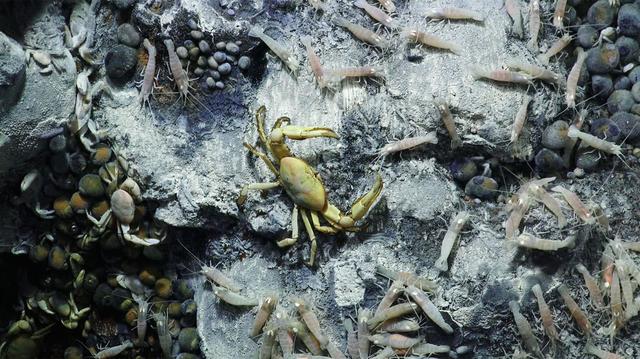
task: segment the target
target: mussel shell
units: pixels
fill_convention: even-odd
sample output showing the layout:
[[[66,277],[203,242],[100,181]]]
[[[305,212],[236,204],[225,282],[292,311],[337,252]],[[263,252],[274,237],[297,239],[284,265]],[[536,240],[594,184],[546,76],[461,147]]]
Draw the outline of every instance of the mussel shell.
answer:
[[[181,351],[186,352],[195,352],[198,350],[200,343],[200,339],[196,329],[197,328],[191,327],[187,328],[182,328],[178,337],[178,341],[179,345]]]
[[[119,189],[112,194],[111,199],[111,208],[113,213],[120,222],[124,224],[129,224],[133,221],[135,213],[135,205],[133,199],[130,194],[123,190]]]
[[[86,174],[80,179],[79,184],[79,192],[83,195],[96,198],[104,195],[105,191],[101,178],[97,175],[93,174]]]

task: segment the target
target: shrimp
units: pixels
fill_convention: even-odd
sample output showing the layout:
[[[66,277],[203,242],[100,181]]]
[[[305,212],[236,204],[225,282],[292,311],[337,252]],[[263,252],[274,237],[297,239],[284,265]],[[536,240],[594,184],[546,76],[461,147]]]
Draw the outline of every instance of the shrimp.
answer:
[[[397,280],[392,283],[389,289],[379,303],[374,315],[378,315],[383,311],[387,309],[396,301],[398,297],[404,290],[404,286],[403,282]]]
[[[605,213],[604,212],[601,206],[594,202],[590,202],[589,205],[594,215],[599,226],[602,230],[602,231],[607,232],[611,230],[611,228],[609,224],[609,220]]]
[[[304,37],[302,41],[307,51],[307,57],[310,64],[311,69],[317,82],[321,89],[326,87],[326,83],[324,79],[324,70],[321,63],[319,56],[315,52],[314,48],[312,46],[310,37]]]
[[[316,315],[310,308],[309,310],[307,303],[301,298],[296,298],[294,301],[294,306],[295,306],[303,321],[309,329],[313,335],[317,338],[323,348],[324,348],[329,340],[321,333],[320,324]]]
[[[573,38],[569,33],[565,34],[555,42],[551,46],[546,53],[538,55],[537,58],[543,65],[549,65],[549,59],[559,53],[565,48],[566,48],[573,39]]]
[[[630,250],[636,252],[640,252],[640,242],[621,242],[621,244],[625,249]]]
[[[273,328],[265,331],[262,337],[263,342],[260,348],[259,355],[259,359],[270,359],[271,357],[272,350],[274,346],[276,339],[276,334]]]
[[[447,102],[443,100],[437,100],[435,103],[437,108],[440,113],[443,122],[448,132],[451,139],[451,149],[456,149],[462,145],[462,141],[457,132],[454,121]]]
[[[542,359],[544,359],[544,356],[541,351],[538,343],[533,333],[531,326],[527,320],[520,312],[520,307],[516,301],[509,301],[509,307],[514,317],[514,319],[520,335],[528,351],[533,354]]]
[[[356,0],[353,5],[364,10],[369,16],[382,24],[387,27],[393,29],[397,27],[397,25],[392,17],[387,14],[382,10],[376,7],[371,5],[365,0]]]
[[[392,13],[396,11],[396,7],[393,1],[394,0],[378,0],[379,3],[390,13]]]
[[[590,134],[580,131],[573,125],[569,127],[567,135],[571,138],[577,138],[587,145],[598,150],[611,154],[613,154],[619,157],[622,155],[620,146],[615,144],[615,143],[604,140]]]
[[[143,41],[143,45],[148,53],[148,61],[145,69],[142,83],[140,91],[138,98],[141,104],[142,105],[147,104],[150,106],[149,98],[152,93],[155,74],[156,64],[156,59],[157,51],[155,47],[151,44],[149,40],[145,38]]]
[[[542,290],[540,285],[536,283],[531,289],[537,301],[540,314],[545,332],[550,339],[553,350],[555,353],[556,342],[560,339],[554,323],[551,311],[543,296]]]
[[[200,264],[201,268],[200,273],[204,275],[211,283],[221,286],[233,292],[237,293],[241,291],[241,285],[231,278],[227,276],[221,271],[214,267],[206,265],[178,239],[178,243]]]
[[[348,67],[344,68],[334,69],[327,70],[327,77],[329,82],[336,83],[348,78],[372,77],[384,78],[385,77],[383,69],[379,67],[369,66],[362,66],[360,67]]]
[[[528,109],[529,105],[532,100],[532,96],[526,96],[517,113],[512,127],[510,139],[511,143],[515,142],[518,138],[520,133],[521,133],[523,128],[526,121]]]
[[[228,289],[223,287],[219,287],[212,285],[213,289],[213,293],[222,301],[228,304],[235,306],[247,306],[252,307],[258,305],[258,301],[254,298],[249,298],[233,292]]]
[[[563,30],[564,26],[563,22],[564,16],[566,10],[567,0],[556,0],[555,13],[554,11],[553,20],[553,25],[559,30]]]
[[[590,337],[592,331],[592,327],[586,315],[571,296],[568,288],[564,284],[560,284],[557,289],[563,300],[565,304],[568,308],[571,316],[572,316],[580,328],[585,336]]]
[[[376,265],[376,272],[381,275],[388,278],[393,280],[400,281],[407,285],[412,285],[424,290],[430,291],[434,291],[437,287],[436,283],[428,279],[419,277],[411,273],[407,272],[399,272],[387,269],[380,265]]]
[[[509,217],[505,223],[506,239],[509,240],[513,240],[518,233],[520,223],[528,210],[529,210],[531,202],[529,196],[529,195],[526,191],[522,191],[522,193],[514,195],[514,197],[510,201],[510,213]]]
[[[317,355],[321,354],[322,352],[321,344],[307,328],[303,323],[297,320],[292,319],[289,320],[287,325],[296,335],[304,344],[307,348],[312,354]]]
[[[638,309],[635,304],[633,296],[633,290],[632,286],[631,281],[627,272],[627,266],[625,261],[619,259],[615,261],[616,270],[619,276],[621,290],[622,292],[622,298],[624,299],[625,307],[624,320],[627,321],[634,317],[638,314]]]
[[[278,303],[278,299],[277,295],[269,295],[265,297],[265,298],[259,308],[255,318],[253,326],[250,332],[250,336],[253,337],[259,335],[262,329],[277,305]]]
[[[444,50],[448,50],[457,55],[461,55],[461,50],[458,45],[454,43],[440,38],[432,34],[413,29],[407,29],[402,32],[402,36],[406,38],[410,41],[416,43],[429,47],[436,48]]]
[[[558,225],[560,229],[567,225],[567,220],[562,211],[559,202],[544,189],[542,185],[534,183],[529,186],[529,189],[531,192],[540,201],[556,216],[558,220]],[[553,176],[551,179],[555,179]]]
[[[413,320],[407,320],[394,319],[387,321],[383,322],[380,327],[379,330],[383,332],[396,333],[401,333],[414,332],[420,330],[420,325]]]
[[[182,67],[180,60],[175,51],[175,47],[171,39],[165,39],[164,42],[166,48],[167,48],[169,59],[169,66],[175,82],[178,87],[179,92],[181,97],[183,96],[186,98],[190,93],[190,89],[188,76],[186,71]]]
[[[560,249],[566,248],[570,248],[574,246],[576,237],[575,235],[571,235],[563,240],[549,240],[538,238],[532,235],[525,233],[522,234],[517,237],[517,244],[521,247],[546,251],[556,251]]]
[[[344,325],[347,331],[347,351],[352,359],[360,359],[359,348],[358,338],[357,331],[353,327],[353,325],[350,319],[344,319]]]
[[[552,71],[537,65],[518,60],[512,59],[506,61],[506,66],[511,69],[523,71],[529,75],[534,79],[544,81],[553,84],[559,85],[563,83],[563,79],[560,75],[553,72]]]
[[[104,359],[113,358],[117,356],[125,351],[134,347],[134,344],[129,339],[121,344],[108,348],[104,349],[97,353],[93,355],[93,359]]]
[[[413,286],[408,286],[406,292],[420,307],[425,314],[439,327],[448,334],[453,333],[453,329],[444,319],[442,315],[437,308],[423,291]]]
[[[521,73],[507,70],[500,69],[490,70],[484,69],[478,66],[471,67],[471,73],[474,80],[486,79],[498,82],[519,84],[526,85],[532,85],[532,77]]]
[[[528,44],[530,50],[537,53],[539,49],[538,40],[539,33],[541,28],[540,9],[540,4],[539,0],[532,0],[530,4],[529,13],[529,30],[530,40]]]
[[[594,356],[601,359],[624,359],[624,357],[620,355],[614,353],[608,352],[598,348],[590,341],[588,341],[585,347],[585,351],[586,353]]]
[[[446,345],[436,345],[428,343],[421,343],[411,348],[411,353],[418,355],[426,355],[428,356],[438,354],[446,354],[450,352],[451,348]]]
[[[612,314],[613,320],[610,326],[610,332],[611,338],[616,335],[619,330],[624,326],[624,319],[622,303],[621,292],[620,284],[618,275],[617,270],[613,270],[610,293],[610,306]]]
[[[156,331],[158,336],[158,340],[160,345],[163,356],[166,359],[172,358],[172,339],[171,334],[168,327],[168,314],[166,311],[159,313],[154,313],[153,317],[156,323]]]
[[[367,324],[370,330],[376,327],[381,323],[388,320],[400,317],[407,314],[414,313],[418,306],[416,303],[404,303],[395,305],[368,319]]]
[[[594,224],[595,220],[585,205],[574,192],[568,190],[561,186],[556,186],[552,188],[552,191],[562,194],[566,202],[571,206],[574,211],[583,222],[587,224]]]
[[[444,237],[441,247],[440,257],[436,261],[434,265],[437,269],[443,272],[448,270],[448,265],[447,261],[456,240],[469,218],[469,213],[462,211],[454,216],[451,220],[449,227]]]
[[[395,349],[406,349],[410,348],[419,343],[423,339],[419,338],[415,338],[407,337],[403,335],[399,334],[376,334],[368,337],[369,340],[374,344],[378,346],[389,346]]]
[[[522,16],[521,9],[518,3],[520,0],[505,0],[505,7],[507,12],[513,21],[513,32],[517,38],[523,38],[524,34]]]
[[[601,263],[601,269],[603,284],[604,288],[609,288],[611,285],[614,267],[613,253],[612,248],[609,244],[606,244],[602,254]]]
[[[294,75],[298,73],[299,67],[299,63],[297,59],[282,45],[272,38],[264,33],[263,29],[255,26],[249,30],[248,36],[257,38],[266,44],[277,57],[281,59],[284,63]]]
[[[383,351],[378,352],[375,356],[369,358],[372,359],[387,359],[392,357],[396,355],[396,353],[394,349],[390,347],[387,347],[382,350]],[[364,357],[367,358],[369,357]]]
[[[369,325],[368,323],[371,317],[371,312],[367,309],[363,309],[358,313],[357,320],[358,320],[357,327],[358,346],[360,359],[367,359],[368,357],[370,344],[368,339],[369,333]]]
[[[571,159],[576,142],[577,144],[577,139],[573,138],[567,138],[567,142],[564,149],[563,160],[568,169],[571,165]],[[577,129],[581,129],[583,125],[587,115],[587,110],[583,109],[579,111],[577,118],[574,120],[574,124]]]
[[[350,32],[357,38],[362,41],[371,45],[379,48],[384,49],[388,48],[388,44],[381,36],[370,30],[360,25],[349,22],[347,19],[341,17],[337,17],[333,20],[337,25],[346,28]]]
[[[289,334],[290,323],[289,318],[286,312],[282,310],[275,313],[275,319],[274,324],[276,328],[277,341],[285,357],[287,358],[293,354],[294,346],[295,345],[294,338]]]
[[[408,137],[401,140],[391,142],[386,145],[378,150],[376,154],[378,158],[383,158],[395,153],[414,148],[427,143],[432,144],[437,144],[438,141],[435,130],[426,135],[420,136]]]
[[[582,48],[578,47],[578,52],[576,61],[569,73],[566,83],[566,105],[572,108],[575,108],[576,104],[575,102],[576,98],[577,87],[580,76],[580,74],[586,59],[586,52]]]
[[[484,22],[484,16],[479,12],[467,9],[454,7],[444,7],[440,8],[432,8],[427,10],[425,14],[426,18],[436,19],[457,20],[472,20],[480,22]]]
[[[149,304],[145,297],[141,295],[135,295],[135,293],[133,297],[138,305],[138,312],[137,321],[136,328],[137,326],[138,343],[143,344],[146,338],[147,324],[147,318],[148,314]]]
[[[330,342],[326,345],[326,349],[332,359],[347,359],[345,355],[343,354],[341,350],[338,349],[334,343]]]
[[[587,288],[590,294],[591,299],[596,306],[600,308],[604,307],[604,300],[602,294],[598,285],[595,279],[589,272],[583,264],[579,263],[576,266],[576,270],[581,273],[584,279]]]

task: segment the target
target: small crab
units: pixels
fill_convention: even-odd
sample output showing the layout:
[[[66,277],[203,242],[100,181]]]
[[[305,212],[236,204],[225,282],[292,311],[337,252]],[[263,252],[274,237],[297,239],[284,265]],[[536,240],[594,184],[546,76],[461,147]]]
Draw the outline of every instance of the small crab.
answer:
[[[24,316],[24,313],[23,318],[13,323],[9,328],[3,342],[0,345],[0,359],[23,358],[33,358],[37,357],[40,350],[40,340],[49,333],[54,324],[50,324],[43,328],[38,330],[33,329],[35,325],[31,319]]]
[[[266,109],[263,105],[258,110],[256,114],[257,127],[260,140],[265,149],[275,158],[279,168],[277,168],[267,154],[260,152],[250,144],[244,143],[245,147],[253,154],[263,160],[276,178],[276,182],[256,183],[247,185],[241,189],[237,202],[240,207],[245,201],[249,190],[264,190],[282,187],[293,201],[294,205],[292,216],[292,236],[278,242],[278,247],[286,247],[294,244],[298,238],[298,212],[300,213],[311,243],[309,265],[313,267],[317,249],[317,245],[311,222],[315,229],[323,233],[334,234],[340,231],[357,231],[360,227],[354,226],[356,222],[364,217],[381,193],[383,186],[381,175],[377,175],[373,188],[354,203],[349,214],[344,214],[328,200],[325,188],[317,171],[301,159],[294,157],[289,148],[284,142],[287,137],[294,140],[301,140],[320,137],[337,138],[336,132],[328,128],[316,127],[305,127],[290,125],[290,119],[285,117],[277,119],[269,136],[265,133],[264,126],[266,115]],[[325,226],[320,224],[319,214],[331,225]]]

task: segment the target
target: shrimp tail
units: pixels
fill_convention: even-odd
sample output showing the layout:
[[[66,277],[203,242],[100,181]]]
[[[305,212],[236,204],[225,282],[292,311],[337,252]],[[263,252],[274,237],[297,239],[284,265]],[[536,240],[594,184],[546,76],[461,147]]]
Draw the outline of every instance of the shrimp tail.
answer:
[[[262,28],[258,26],[253,26],[250,30],[248,34],[248,36],[257,38],[261,38],[263,36],[264,32]]]
[[[333,18],[333,22],[337,25],[343,27],[348,27],[350,24],[350,22],[346,19],[342,17],[338,16],[337,16]]]

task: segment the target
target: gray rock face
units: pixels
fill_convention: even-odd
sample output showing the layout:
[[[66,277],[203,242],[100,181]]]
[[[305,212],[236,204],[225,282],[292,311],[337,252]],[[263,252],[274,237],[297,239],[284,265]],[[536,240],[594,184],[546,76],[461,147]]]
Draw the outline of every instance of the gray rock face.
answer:
[[[0,113],[4,112],[8,107],[14,103],[20,94],[24,86],[26,65],[25,58],[25,54],[21,46],[14,40],[8,37],[4,34],[0,32]]]
[[[39,15],[35,16],[24,34],[24,40],[30,47],[50,54],[60,70],[55,69],[49,74],[41,74],[42,67],[33,60],[24,70],[24,84],[17,94],[14,104],[0,110],[0,171],[0,186],[4,185],[4,181],[12,176],[5,175],[10,172],[20,173],[27,160],[36,156],[46,143],[45,138],[67,120],[68,116],[73,112],[75,100],[75,90],[76,68],[71,54],[62,47],[62,42],[64,18],[57,11],[55,6],[48,7],[44,6]],[[25,55],[16,43],[7,40],[3,43],[11,43],[11,56],[20,56],[24,67]],[[3,62],[1,71],[8,71]],[[15,66],[20,66],[18,58]],[[0,101],[5,100],[2,94]],[[4,58],[4,50],[0,56]],[[49,39],[48,43],[42,39]]]

